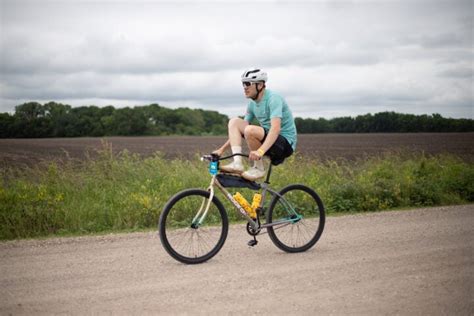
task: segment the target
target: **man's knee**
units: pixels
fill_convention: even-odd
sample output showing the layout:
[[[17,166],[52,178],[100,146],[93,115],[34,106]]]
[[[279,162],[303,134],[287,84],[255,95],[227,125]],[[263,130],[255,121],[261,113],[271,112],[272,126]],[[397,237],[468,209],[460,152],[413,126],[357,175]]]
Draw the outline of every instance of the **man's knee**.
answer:
[[[251,138],[255,138],[260,139],[261,130],[260,132],[260,129],[262,128],[254,125],[249,125],[245,127],[244,131],[244,135],[246,139]]]
[[[235,118],[230,119],[228,123],[228,128],[231,128],[238,127],[245,122],[244,121],[244,120],[238,117],[233,117]]]

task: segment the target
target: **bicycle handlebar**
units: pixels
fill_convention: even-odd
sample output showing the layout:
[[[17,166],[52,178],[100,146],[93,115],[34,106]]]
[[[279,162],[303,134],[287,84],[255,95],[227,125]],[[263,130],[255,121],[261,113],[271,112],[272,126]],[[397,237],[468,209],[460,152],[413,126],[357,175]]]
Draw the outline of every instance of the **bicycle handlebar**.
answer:
[[[205,155],[201,157],[201,161],[207,160],[208,161],[216,161],[225,160],[231,158],[235,156],[249,157],[248,155],[239,153],[238,153],[223,157],[219,157],[219,156],[215,154]]]

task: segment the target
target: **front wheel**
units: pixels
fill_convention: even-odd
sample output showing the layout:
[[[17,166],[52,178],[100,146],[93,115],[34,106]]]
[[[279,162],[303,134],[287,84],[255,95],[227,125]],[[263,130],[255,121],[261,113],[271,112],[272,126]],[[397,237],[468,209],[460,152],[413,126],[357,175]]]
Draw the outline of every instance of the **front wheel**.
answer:
[[[276,226],[268,226],[268,234],[274,244],[279,248],[287,252],[303,252],[314,246],[321,236],[325,223],[325,212],[323,204],[318,195],[309,187],[299,184],[293,184],[284,188],[279,192],[280,196],[275,195],[270,205],[266,220]]]
[[[228,218],[224,207],[220,201],[215,196],[210,200],[210,192],[199,189],[189,189],[181,192],[172,197],[165,206],[159,220],[159,231],[160,239],[165,249],[174,259],[187,264],[195,264],[205,262],[217,254],[222,247],[226,239],[228,232]],[[206,209],[209,204],[209,208],[206,214]]]

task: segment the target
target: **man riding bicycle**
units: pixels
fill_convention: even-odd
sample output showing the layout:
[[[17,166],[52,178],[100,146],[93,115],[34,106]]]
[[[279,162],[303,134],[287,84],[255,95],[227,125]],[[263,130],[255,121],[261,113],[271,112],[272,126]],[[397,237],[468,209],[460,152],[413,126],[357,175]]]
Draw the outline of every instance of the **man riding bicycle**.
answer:
[[[248,170],[244,172],[244,169],[241,156],[235,156],[232,163],[220,167],[221,171],[242,174],[242,177],[248,180],[257,180],[265,176],[265,170],[263,162],[261,158],[265,155],[269,156],[273,164],[277,165],[281,163],[295,151],[297,140],[297,133],[296,128],[292,114],[284,98],[272,91],[266,89],[267,73],[259,69],[251,69],[246,71],[242,74],[241,79],[243,85],[245,96],[250,99],[244,119],[237,117],[230,120],[228,124],[228,133],[229,137],[228,141],[213,153],[221,156],[230,145],[233,154],[242,153],[242,137],[245,138],[250,151],[249,155],[249,159],[254,161],[254,165]],[[255,117],[261,126],[249,125]]]

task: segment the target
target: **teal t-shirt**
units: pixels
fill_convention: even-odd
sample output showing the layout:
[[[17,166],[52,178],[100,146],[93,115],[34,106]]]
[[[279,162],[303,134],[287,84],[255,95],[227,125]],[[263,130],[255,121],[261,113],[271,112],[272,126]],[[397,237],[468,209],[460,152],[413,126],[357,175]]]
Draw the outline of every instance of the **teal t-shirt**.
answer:
[[[286,138],[295,152],[297,140],[297,131],[292,114],[285,100],[279,95],[269,90],[265,90],[262,100],[258,103],[252,100],[249,101],[247,108],[247,112],[244,119],[250,123],[255,117],[264,129],[269,130],[271,126],[271,119],[277,117],[281,118],[281,128],[280,135]]]

